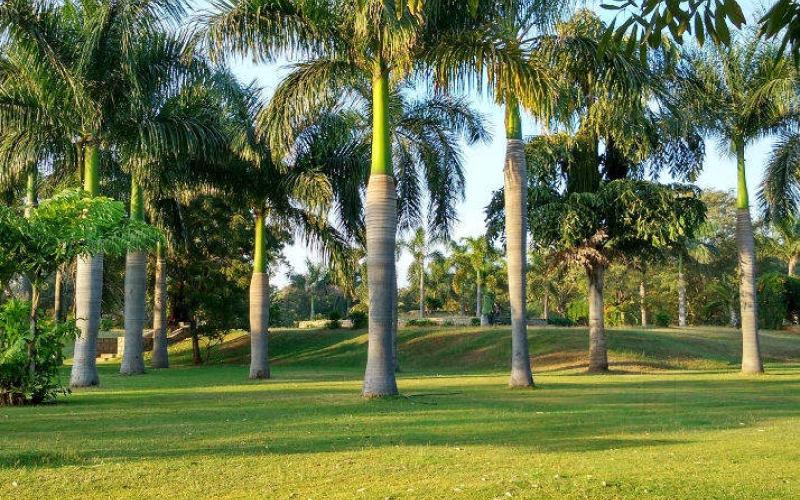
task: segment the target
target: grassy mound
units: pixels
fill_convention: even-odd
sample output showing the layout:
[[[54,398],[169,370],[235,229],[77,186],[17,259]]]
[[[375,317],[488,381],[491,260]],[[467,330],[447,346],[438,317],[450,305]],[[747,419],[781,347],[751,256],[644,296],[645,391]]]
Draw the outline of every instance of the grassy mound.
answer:
[[[637,372],[664,369],[719,369],[737,367],[740,361],[741,339],[739,332],[733,329],[704,327],[679,329],[614,329],[607,331],[611,366],[614,371]],[[398,337],[401,369],[422,373],[452,373],[465,370],[482,372],[504,370],[510,358],[510,330],[506,328],[481,328],[432,327],[402,329]],[[362,369],[366,363],[366,331],[334,330],[278,330],[271,332],[270,356],[273,366],[284,366]],[[530,347],[536,372],[565,371],[579,371],[586,368],[586,352],[588,348],[588,331],[584,328],[541,328],[529,330]],[[766,362],[800,362],[800,335],[795,333],[767,331],[762,333],[762,346]],[[249,337],[243,331],[227,335],[222,343],[211,348],[208,357],[212,364],[245,364],[249,362]],[[191,365],[191,346],[189,340],[171,347],[171,358],[176,364]]]

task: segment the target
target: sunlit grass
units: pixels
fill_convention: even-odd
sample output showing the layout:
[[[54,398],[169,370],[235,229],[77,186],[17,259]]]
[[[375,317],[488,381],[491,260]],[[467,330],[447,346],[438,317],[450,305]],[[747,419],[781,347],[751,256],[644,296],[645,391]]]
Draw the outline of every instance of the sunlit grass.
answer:
[[[507,390],[505,370],[493,368],[507,352],[508,329],[404,330],[400,398],[366,402],[359,397],[364,332],[279,332],[273,338],[273,381],[247,381],[247,366],[220,364],[204,367],[178,367],[131,378],[119,376],[113,363],[101,366],[102,388],[81,390],[51,406],[0,409],[0,498],[98,497],[456,498],[531,497],[684,497],[791,498],[800,491],[800,338],[789,334],[769,334],[764,342],[772,360],[764,377],[744,377],[735,372],[735,332],[722,330],[654,331],[619,330],[612,333],[612,355],[626,375],[586,376],[565,360],[584,345],[584,330],[532,330],[532,345],[541,355],[536,391]],[[217,353],[217,361],[238,358],[239,340],[235,335]],[[692,370],[667,369],[651,364],[662,355],[695,366]],[[184,346],[177,346],[174,360],[185,359]]]

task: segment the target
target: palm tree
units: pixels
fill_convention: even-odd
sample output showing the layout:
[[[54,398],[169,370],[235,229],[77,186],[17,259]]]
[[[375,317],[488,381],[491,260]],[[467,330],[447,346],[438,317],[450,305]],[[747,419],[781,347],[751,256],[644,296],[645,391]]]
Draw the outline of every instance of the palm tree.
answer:
[[[532,387],[533,383],[527,335],[526,299],[527,295],[526,269],[527,237],[527,171],[525,159],[520,106],[544,115],[551,101],[548,70],[541,60],[529,56],[539,43],[542,29],[548,28],[562,13],[569,2],[549,2],[513,0],[503,2],[487,1],[473,1],[474,15],[465,19],[460,28],[444,35],[431,55],[436,77],[442,86],[472,84],[482,89],[485,85],[490,94],[505,108],[506,155],[504,171],[506,252],[508,267],[508,278],[512,323],[512,355],[509,385],[513,387]]]
[[[396,394],[397,390],[392,361],[392,343],[396,312],[396,284],[395,253],[398,213],[392,141],[396,124],[391,121],[391,81],[400,81],[414,68],[419,55],[425,52],[444,24],[458,18],[466,9],[462,2],[399,3],[388,0],[343,0],[279,2],[255,1],[222,2],[220,11],[206,16],[207,37],[213,50],[252,54],[265,61],[282,54],[295,55],[307,60],[294,68],[275,95],[272,119],[261,120],[265,127],[283,132],[269,134],[273,153],[281,156],[287,153],[291,142],[289,131],[298,128],[298,123],[306,120],[312,110],[331,106],[350,90],[358,88],[370,95],[372,158],[366,200],[366,239],[370,300],[369,345],[363,392],[365,398]]]
[[[790,61],[780,58],[776,47],[751,35],[743,35],[735,39],[730,48],[711,47],[703,51],[692,54],[691,61],[693,76],[682,97],[694,113],[694,119],[706,134],[713,136],[727,146],[737,160],[737,224],[736,235],[739,257],[741,324],[743,346],[742,359],[742,372],[748,374],[763,373],[758,330],[754,240],[746,175],[746,146],[753,141],[778,131],[789,119],[797,100],[795,93],[796,71]]]
[[[18,130],[29,130],[30,143],[40,142],[58,132],[57,143],[63,150],[72,141],[81,152],[83,188],[91,196],[98,196],[101,186],[101,164],[106,152],[114,151],[134,134],[151,139],[149,148],[168,147],[168,132],[150,122],[132,124],[130,111],[136,111],[153,68],[153,59],[163,45],[160,33],[184,14],[181,3],[171,0],[80,1],[65,3],[15,1],[4,3],[0,11],[0,28],[8,34],[9,43],[15,47],[28,85],[35,95],[47,98],[30,101],[7,101],[0,111],[0,122]],[[103,264],[103,255],[86,256],[78,258],[76,277],[76,314],[81,334],[77,339],[70,384],[74,387],[97,385],[99,380],[95,362],[101,303]]]
[[[426,261],[434,255],[435,251],[431,250],[431,245],[433,242],[429,240],[424,229],[419,227],[408,240],[402,240],[398,248],[406,250],[410,253],[413,259],[413,268],[414,272],[417,276],[419,295],[419,318],[423,320],[425,312],[425,277]]]
[[[478,237],[466,237],[461,240],[467,252],[466,256],[469,262],[475,277],[476,289],[476,316],[480,318],[481,326],[488,326],[489,320],[486,312],[484,309],[483,287],[485,278],[493,267],[500,254],[489,244],[488,239],[484,236]]]

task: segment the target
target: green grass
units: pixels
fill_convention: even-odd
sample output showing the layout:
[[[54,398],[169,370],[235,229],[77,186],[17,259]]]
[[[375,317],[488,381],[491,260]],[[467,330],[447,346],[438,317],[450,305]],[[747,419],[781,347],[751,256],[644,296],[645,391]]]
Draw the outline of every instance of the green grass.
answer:
[[[594,497],[791,498],[800,494],[800,335],[765,332],[768,375],[747,378],[736,373],[738,338],[734,331],[723,329],[615,330],[609,335],[614,370],[626,374],[589,377],[580,373],[586,336],[584,329],[531,329],[530,336],[537,363],[537,390],[510,390],[505,387],[509,337],[508,329],[413,329],[402,331],[400,389],[407,397],[365,402],[358,395],[364,358],[364,332],[276,332],[272,344],[274,379],[266,382],[246,381],[247,366],[232,364],[246,359],[245,336],[233,335],[212,354],[213,365],[204,367],[179,366],[134,378],[118,376],[114,363],[101,365],[102,388],[77,391],[53,406],[0,409],[0,498],[96,497],[265,498],[421,498]],[[173,361],[188,361],[187,344],[173,347]]]

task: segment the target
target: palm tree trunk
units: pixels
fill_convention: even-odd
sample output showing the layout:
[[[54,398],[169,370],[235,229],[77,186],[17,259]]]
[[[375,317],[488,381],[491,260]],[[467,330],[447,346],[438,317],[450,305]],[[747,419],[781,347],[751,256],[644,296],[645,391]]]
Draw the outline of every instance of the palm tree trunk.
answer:
[[[56,272],[54,282],[54,311],[53,318],[55,323],[59,323],[63,321],[63,275],[61,266],[60,265]]]
[[[738,167],[737,221],[736,228],[740,273],[740,300],[742,340],[743,344],[742,355],[742,373],[749,374],[764,373],[760,350],[757,313],[756,278],[755,248],[752,224],[749,208],[749,201],[745,173],[744,144],[739,144],[736,149],[737,153]]]
[[[36,345],[38,333],[38,310],[40,295],[38,287],[32,284],[31,287],[31,304],[29,320],[30,337],[28,341],[27,352],[29,365],[28,367],[30,379],[34,381],[36,374]]]
[[[24,212],[25,218],[30,218],[34,208],[38,205],[37,190],[37,176],[38,172],[35,164],[29,168],[27,177],[26,190],[26,198]],[[33,300],[33,292],[32,285],[29,279],[23,275],[20,280],[21,296],[21,300]]]
[[[383,64],[377,62],[373,79],[373,128],[372,163],[366,198],[367,265],[369,290],[369,317],[368,354],[362,395],[369,398],[398,394],[395,376],[394,353],[396,306],[396,273],[395,262],[397,219],[397,202],[391,156],[391,142],[388,115],[389,74]]]
[[[425,292],[424,289],[424,260],[420,266],[419,291],[419,318],[423,319],[425,314],[424,305]]]
[[[680,327],[687,327],[687,315],[686,292],[686,285],[683,267],[683,258],[679,257],[678,267],[679,265],[678,274],[678,322]]]
[[[798,261],[798,258],[800,258],[800,256],[796,255],[792,255],[789,259],[788,264],[788,275],[794,277],[796,276],[796,269]]]
[[[739,322],[738,316],[735,305],[732,301],[729,307],[729,326],[732,328],[738,328]]]
[[[395,373],[400,372],[399,357],[399,343],[398,345],[399,322],[397,305],[398,297],[398,292],[395,278],[395,286],[393,289],[393,295],[392,299],[393,307],[392,332],[392,363]]]
[[[146,318],[145,298],[146,294],[147,268],[147,252],[136,250],[128,250],[126,257],[126,268],[124,284],[125,293],[124,314],[125,331],[123,356],[120,368],[121,375],[136,375],[145,373],[143,345],[143,331]],[[130,216],[131,220],[144,221],[142,192],[137,181],[131,180],[131,201]]]
[[[96,347],[100,324],[103,280],[103,254],[96,255],[82,255],[78,257],[75,284],[75,300],[76,324],[80,332],[75,342],[74,355],[70,381],[71,387],[83,387],[99,385],[99,377],[96,366]],[[84,188],[90,196],[97,196],[99,192],[99,178],[100,156],[97,146],[87,143],[84,152],[84,167],[83,172]]]
[[[511,371],[509,387],[532,387],[533,383],[527,334],[526,300],[527,214],[527,173],[524,149],[521,132],[521,121],[518,103],[512,99],[508,100],[506,112],[507,147],[504,174],[506,228],[506,244],[508,275],[512,328],[512,350]]]
[[[488,318],[483,315],[483,305],[482,282],[482,278],[479,270],[476,274],[476,315],[480,320],[480,325],[484,326],[488,325]]]
[[[249,378],[254,379],[270,379],[270,373],[268,353],[269,301],[269,276],[266,270],[266,243],[264,231],[264,223],[263,212],[257,210],[256,215],[253,274],[251,280],[249,295],[249,309],[251,356]]]
[[[646,291],[645,284],[644,280],[642,280],[639,287],[640,303],[641,327],[648,327],[648,320],[646,306]]]
[[[155,280],[154,293],[153,316],[153,349],[151,359],[151,366],[154,368],[169,368],[167,329],[167,314],[166,261],[163,249],[159,242],[156,249]]]
[[[547,322],[549,319],[549,294],[545,293],[542,300],[542,314],[541,319]]]
[[[589,362],[588,373],[595,373],[604,372],[608,371],[608,361],[604,325],[604,299],[603,295],[604,283],[604,273],[605,269],[600,265],[596,265],[588,274],[589,329],[590,346],[589,349]]]

